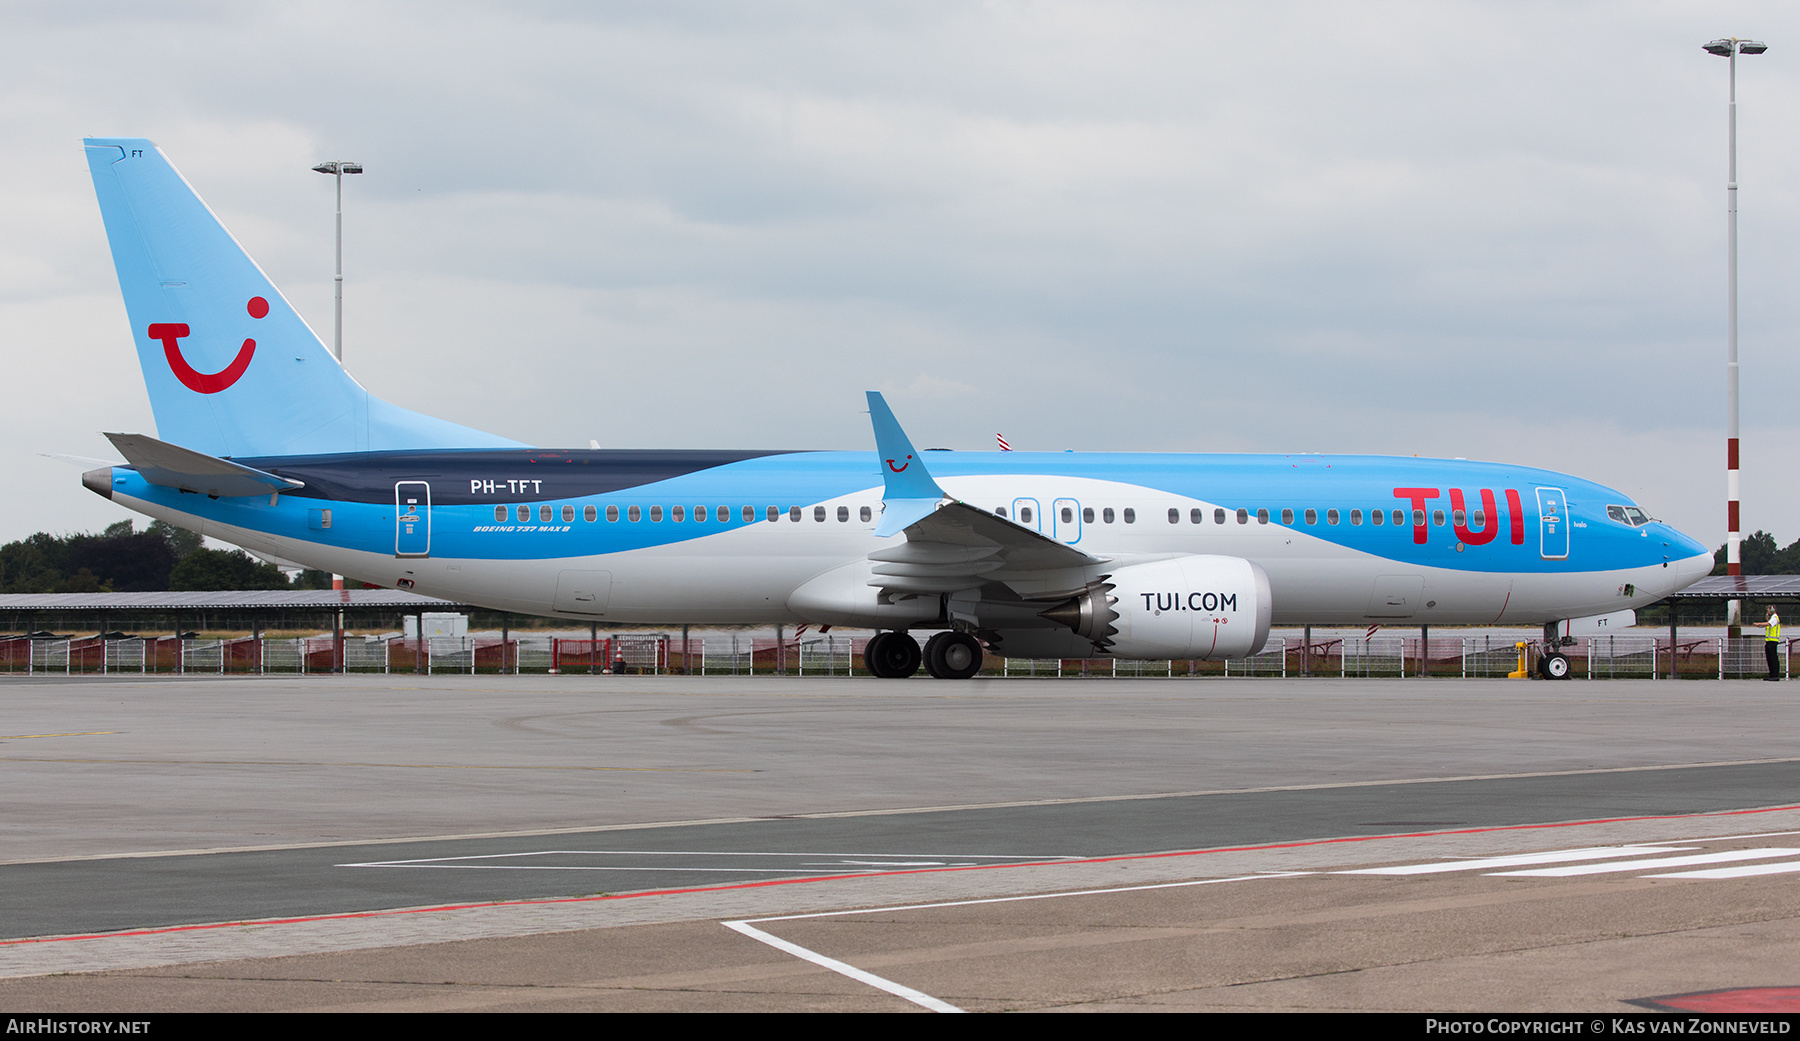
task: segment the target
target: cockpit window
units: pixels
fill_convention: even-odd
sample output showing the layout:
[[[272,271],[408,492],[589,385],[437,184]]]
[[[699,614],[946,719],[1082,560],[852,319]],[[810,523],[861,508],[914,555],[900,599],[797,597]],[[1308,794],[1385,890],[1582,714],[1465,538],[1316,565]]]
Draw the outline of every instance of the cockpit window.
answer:
[[[1607,514],[1610,519],[1635,528],[1650,523],[1651,519],[1641,508],[1633,506],[1607,505]]]

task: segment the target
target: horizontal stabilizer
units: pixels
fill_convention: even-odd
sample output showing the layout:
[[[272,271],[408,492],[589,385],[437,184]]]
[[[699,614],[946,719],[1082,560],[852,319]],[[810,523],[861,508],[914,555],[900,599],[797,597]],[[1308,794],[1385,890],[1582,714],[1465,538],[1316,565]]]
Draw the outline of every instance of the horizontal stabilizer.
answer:
[[[133,468],[152,484],[218,497],[265,495],[304,487],[304,482],[275,475],[220,458],[193,451],[142,434],[106,433],[107,437]]]

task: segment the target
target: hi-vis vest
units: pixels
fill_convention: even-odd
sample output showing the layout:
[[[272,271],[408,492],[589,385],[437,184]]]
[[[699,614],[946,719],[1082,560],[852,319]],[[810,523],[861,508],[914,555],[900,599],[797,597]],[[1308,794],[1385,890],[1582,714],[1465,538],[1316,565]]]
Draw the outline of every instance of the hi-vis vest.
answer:
[[[1780,620],[1778,615],[1771,615],[1766,624],[1766,641],[1771,642],[1779,641],[1781,634]]]

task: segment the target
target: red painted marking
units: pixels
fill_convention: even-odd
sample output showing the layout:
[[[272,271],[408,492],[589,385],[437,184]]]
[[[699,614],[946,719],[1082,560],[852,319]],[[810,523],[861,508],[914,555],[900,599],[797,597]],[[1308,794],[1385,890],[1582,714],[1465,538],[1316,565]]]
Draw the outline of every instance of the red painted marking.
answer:
[[[1728,438],[1728,469],[1734,470],[1739,469],[1739,439],[1735,438]]]
[[[1800,987],[1761,987],[1735,989],[1664,996],[1640,1000],[1637,1004],[1705,1013],[1800,1013]]]
[[[1085,865],[1164,859],[1227,852],[1249,852],[1334,845],[1400,838],[1419,838],[1567,828],[1585,825],[1740,816],[1800,809],[1800,804],[1697,814],[1650,815],[1550,823],[1345,837],[1079,859],[914,869],[874,873],[864,872],[580,897],[527,899],[511,901],[488,901],[380,911],[352,912],[273,919],[254,919],[87,934],[0,940],[0,947],[81,940],[173,934],[254,925],[291,924],[390,917],[498,907],[518,907],[617,901],[650,897],[736,891],[848,879],[1072,865]]]
[[[909,461],[897,467],[894,464],[895,460],[890,458],[886,460],[887,465],[894,473],[902,473],[909,465],[913,456],[909,455],[905,458]]]
[[[1466,514],[1463,493],[1461,489],[1451,489],[1449,493],[1453,510],[1453,527],[1459,539],[1469,545],[1483,545],[1492,541],[1499,533],[1499,518],[1497,513],[1495,496],[1492,490],[1483,488],[1480,492],[1484,514],[1484,528],[1478,534],[1466,526]],[[1464,513],[1464,521],[1454,521],[1455,513]]]
[[[1508,504],[1510,516],[1510,537],[1512,545],[1524,545],[1524,515],[1519,492],[1514,489],[1506,489],[1505,493]]]
[[[172,371],[184,386],[198,393],[207,394],[217,393],[230,387],[240,378],[249,365],[255,350],[255,340],[246,339],[233,361],[224,369],[215,373],[202,373],[192,368],[183,357],[178,340],[191,334],[189,326],[183,323],[155,323],[148,327],[149,338],[163,342],[166,358]]]
[[[1393,490],[1393,495],[1398,498],[1409,499],[1418,519],[1414,526],[1414,544],[1426,544],[1428,533],[1425,515],[1425,500],[1437,498],[1439,494],[1438,488],[1397,488]]]
[[[269,305],[265,298],[257,296],[251,298],[247,303],[247,312],[252,318],[261,319],[269,313]]]
[[[1739,509],[1740,505],[1738,500],[1728,500],[1728,530],[1731,532],[1740,532],[1741,530],[1739,519]]]

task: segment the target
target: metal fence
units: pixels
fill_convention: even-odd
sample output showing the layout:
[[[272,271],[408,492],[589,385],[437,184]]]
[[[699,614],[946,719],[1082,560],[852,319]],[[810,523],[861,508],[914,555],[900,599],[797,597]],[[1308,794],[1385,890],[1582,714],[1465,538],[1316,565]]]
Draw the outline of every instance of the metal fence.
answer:
[[[0,638],[0,673],[47,674],[118,673],[446,673],[513,672],[738,675],[867,676],[863,655],[868,639],[834,632],[779,639],[732,635],[684,641],[664,633],[617,635],[599,640],[523,636],[502,640],[491,636],[415,638],[398,637],[196,638]],[[1300,638],[1273,636],[1260,654],[1232,660],[1029,659],[986,656],[980,675],[988,677],[1127,678],[1275,677],[1299,676],[1500,678],[1520,671],[1520,641],[1499,634],[1453,637],[1341,636],[1308,643]],[[1766,673],[1763,638],[1688,637],[1676,640],[1635,634],[1610,634],[1555,648],[1570,659],[1571,675],[1588,679],[1667,678],[1761,679]],[[1784,679],[1789,677],[1796,638],[1781,643],[1777,661]],[[1541,641],[1525,641],[1525,668],[1530,673],[1545,651]]]

